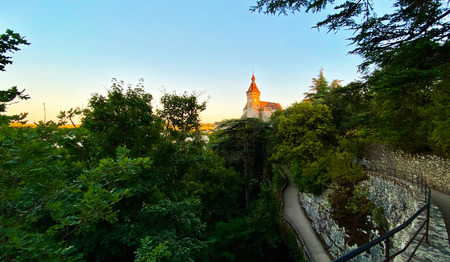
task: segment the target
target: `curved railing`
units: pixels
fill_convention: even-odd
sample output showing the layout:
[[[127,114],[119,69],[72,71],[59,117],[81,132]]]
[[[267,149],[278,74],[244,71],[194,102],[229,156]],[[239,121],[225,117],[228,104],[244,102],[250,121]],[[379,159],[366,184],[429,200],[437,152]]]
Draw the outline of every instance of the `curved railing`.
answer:
[[[384,242],[385,250],[385,261],[389,261],[407,250],[412,243],[418,236],[420,232],[424,229],[425,231],[422,237],[419,239],[417,244],[407,260],[410,261],[420,245],[424,240],[428,243],[428,235],[430,212],[431,190],[423,179],[419,175],[411,173],[400,171],[394,169],[390,170],[382,169],[374,169],[370,168],[372,171],[397,177],[409,180],[414,183],[415,183],[420,187],[421,193],[424,193],[425,201],[425,205],[422,207],[412,216],[401,225],[388,232],[383,235],[336,259],[333,261],[347,261],[365,252],[370,250],[373,246],[381,244]],[[418,229],[403,248],[391,255],[390,239],[397,233],[407,227],[424,212],[426,217],[425,219]]]

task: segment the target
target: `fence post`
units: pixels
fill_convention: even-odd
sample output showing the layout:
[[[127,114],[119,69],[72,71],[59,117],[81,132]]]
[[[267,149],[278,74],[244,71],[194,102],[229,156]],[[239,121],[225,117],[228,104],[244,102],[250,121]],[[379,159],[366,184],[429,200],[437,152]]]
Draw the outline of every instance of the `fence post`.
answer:
[[[430,213],[430,204],[431,206],[430,202],[428,202],[427,211],[426,226],[426,230],[425,235],[426,233],[425,240],[427,244],[429,243],[428,239],[429,233],[429,229]]]
[[[389,260],[390,254],[390,246],[389,241],[390,237],[389,236],[386,240],[386,245],[385,256],[385,260],[383,261],[391,261]]]

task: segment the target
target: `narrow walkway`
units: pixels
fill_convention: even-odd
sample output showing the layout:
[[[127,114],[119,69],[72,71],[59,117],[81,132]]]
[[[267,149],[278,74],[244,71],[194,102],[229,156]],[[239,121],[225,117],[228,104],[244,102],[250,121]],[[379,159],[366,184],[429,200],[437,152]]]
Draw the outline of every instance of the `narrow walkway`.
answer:
[[[445,223],[447,234],[449,241],[449,246],[450,244],[450,195],[444,193],[440,191],[433,189],[431,189],[431,197],[434,202],[441,212]]]
[[[436,262],[446,262],[450,261],[450,249],[448,236],[446,233],[446,229],[443,216],[439,206],[437,206],[435,200],[439,193],[439,191],[432,190],[431,194],[432,198],[430,209],[430,216],[428,236],[428,243],[423,243],[419,245],[412,261],[425,262],[431,261]],[[418,230],[421,224],[426,218],[426,214],[422,213],[418,218],[417,223],[412,223],[413,226],[410,230],[411,235]],[[416,198],[421,206],[425,204],[421,190],[414,184],[410,184],[412,189],[415,191]],[[399,256],[399,261],[406,261],[413,247],[409,247],[407,251]],[[445,201],[445,194],[441,196],[440,202]],[[417,239],[413,241],[412,246],[417,246]],[[421,237],[423,233],[419,233]]]
[[[327,262],[331,260],[327,252],[324,248],[322,243],[317,236],[312,226],[299,202],[299,192],[295,185],[291,181],[290,175],[284,172],[288,179],[288,183],[284,191],[283,196],[283,216],[290,222],[294,229],[300,236],[300,238],[304,240],[305,248],[311,257],[311,261],[316,262]]]

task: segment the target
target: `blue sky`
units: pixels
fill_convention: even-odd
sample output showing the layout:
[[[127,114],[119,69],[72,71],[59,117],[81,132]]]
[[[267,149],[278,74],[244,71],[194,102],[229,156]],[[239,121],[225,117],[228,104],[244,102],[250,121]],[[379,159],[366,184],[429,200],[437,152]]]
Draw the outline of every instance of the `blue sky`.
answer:
[[[246,100],[245,93],[250,84],[253,68],[262,101],[278,102],[284,107],[301,100],[311,84],[311,78],[316,77],[322,66],[327,80],[342,79],[346,83],[358,79],[357,66],[361,61],[360,57],[346,54],[352,48],[346,38],[351,37],[350,32],[327,33],[325,29],[320,31],[310,28],[325,15],[297,14],[286,16],[271,16],[248,11],[250,6],[257,2],[240,0],[190,1],[175,0],[169,1],[24,1],[18,0],[4,2],[0,11],[0,32],[10,28],[24,36],[31,44],[13,55],[14,63],[6,68],[7,72],[0,72],[0,88],[4,90],[14,85],[26,90],[32,99],[10,106],[7,113],[29,112],[28,122],[42,121],[44,116],[43,103],[46,104],[47,120],[55,120],[59,111],[79,106],[86,107],[89,99],[93,93],[105,94],[113,77],[134,85],[143,77],[146,91],[153,95],[156,108],[163,89],[180,92],[205,91],[204,99],[209,98],[206,111],[201,115],[203,122],[211,122],[240,117]]]

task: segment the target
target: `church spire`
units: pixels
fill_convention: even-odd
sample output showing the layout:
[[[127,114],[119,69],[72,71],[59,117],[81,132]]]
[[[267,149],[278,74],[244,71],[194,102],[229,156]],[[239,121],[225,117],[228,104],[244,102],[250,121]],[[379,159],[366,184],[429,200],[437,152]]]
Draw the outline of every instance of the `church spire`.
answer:
[[[246,93],[259,93],[257,94],[261,93],[258,89],[256,84],[255,81],[255,77],[253,73],[252,77],[252,81],[248,90]]]

